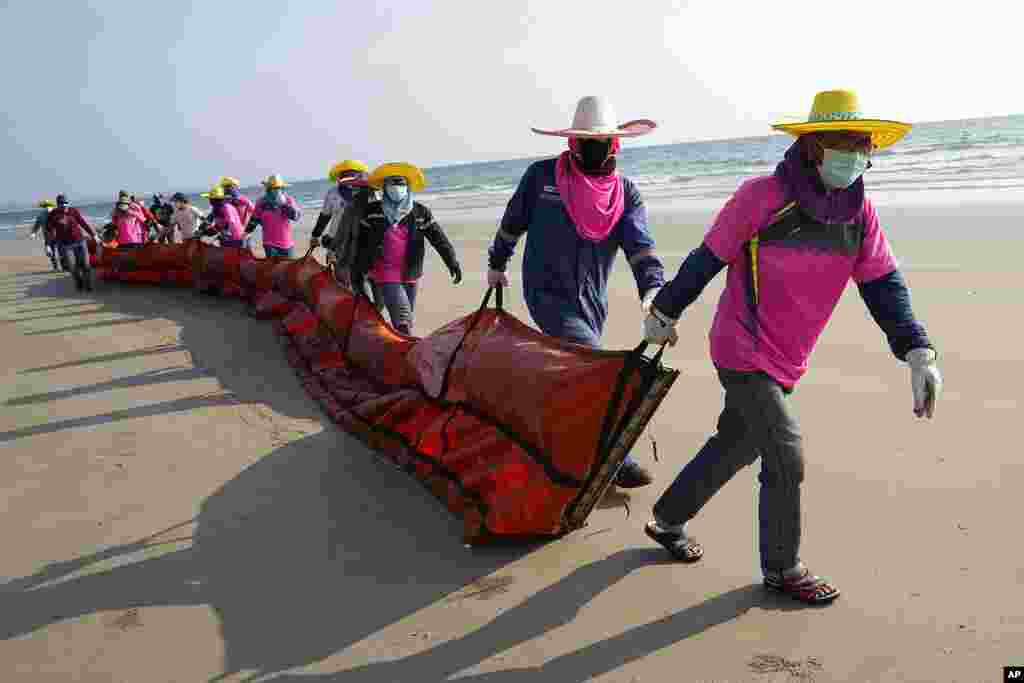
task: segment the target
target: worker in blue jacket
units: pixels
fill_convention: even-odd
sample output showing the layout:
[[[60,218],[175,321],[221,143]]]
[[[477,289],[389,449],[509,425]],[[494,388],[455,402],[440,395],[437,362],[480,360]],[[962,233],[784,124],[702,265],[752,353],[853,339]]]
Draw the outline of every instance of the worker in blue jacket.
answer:
[[[536,325],[547,335],[595,348],[599,347],[608,311],[607,286],[617,253],[622,249],[633,271],[644,312],[664,283],[663,265],[654,252],[654,241],[649,231],[646,210],[638,188],[615,169],[620,138],[647,134],[657,125],[651,120],[635,120],[618,126],[611,104],[604,98],[591,96],[580,99],[571,128],[553,130],[533,129],[538,134],[568,137],[569,149],[556,158],[535,162],[527,169],[506,210],[489,252],[488,285],[509,286],[505,271],[519,239],[527,234],[522,270],[524,300]],[[616,485],[626,488],[645,486],[654,480],[649,471],[629,456],[618,473]]]

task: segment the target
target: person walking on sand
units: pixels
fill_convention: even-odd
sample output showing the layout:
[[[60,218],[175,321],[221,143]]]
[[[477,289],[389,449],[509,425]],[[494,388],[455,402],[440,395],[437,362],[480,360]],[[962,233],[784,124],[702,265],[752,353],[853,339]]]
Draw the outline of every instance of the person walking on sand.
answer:
[[[204,214],[192,204],[188,197],[181,192],[177,192],[171,198],[171,202],[174,208],[170,218],[169,236],[173,242],[191,239],[198,236],[197,234],[204,219]]]
[[[364,209],[367,199],[369,168],[361,161],[347,159],[335,164],[329,171],[328,178],[333,184],[326,194],[316,223],[312,232],[311,247],[323,246],[328,252],[328,261],[333,264],[336,278],[344,285],[350,286],[349,269],[342,269],[339,261],[344,258],[341,250],[348,246],[353,233],[349,229],[344,236],[340,234],[342,220],[346,210],[362,194]],[[358,224],[357,220],[348,222]]]
[[[158,243],[163,243],[170,244],[174,242],[173,235],[173,227],[171,224],[173,209],[169,202],[165,201],[162,194],[154,194],[150,211],[155,219],[155,234],[153,240]]]
[[[232,177],[225,176],[220,179],[219,185],[223,188],[228,202],[234,207],[237,212],[243,228],[247,227],[255,209],[255,204],[250,198],[240,192],[240,181]]]
[[[422,275],[426,239],[442,258],[450,273],[454,284],[461,282],[462,274],[454,248],[428,208],[412,197],[426,185],[422,170],[410,163],[384,163],[373,171],[368,180],[369,186],[382,190],[382,199],[369,203],[359,225],[358,241],[353,268],[353,278],[358,280],[369,279],[375,303],[379,309],[387,308],[393,327],[404,335],[411,335],[418,284]]]
[[[92,290],[91,268],[86,250],[83,233],[88,234],[91,239],[96,239],[95,233],[81,214],[78,209],[70,207],[65,195],[61,194],[56,197],[56,207],[48,215],[47,226],[53,233],[56,241],[58,242],[65,269],[71,272],[77,289]]]
[[[41,210],[34,222],[30,235],[33,239],[37,239],[40,232],[44,241],[44,251],[51,262],[54,271],[62,270],[61,260],[58,253],[57,244],[55,240],[53,231],[48,228],[48,218],[51,211],[56,205],[51,199],[45,199],[36,204]]]
[[[116,230],[116,239],[119,249],[136,249],[144,246],[147,232],[147,219],[142,207],[125,197],[120,197],[111,215],[111,222]]]
[[[637,186],[618,171],[616,158],[621,138],[645,135],[656,127],[655,122],[645,119],[619,124],[610,101],[603,97],[589,96],[579,100],[571,127],[557,130],[532,129],[535,133],[568,138],[568,148],[556,158],[534,162],[526,171],[507,206],[489,251],[488,285],[509,286],[505,270],[521,236],[527,235],[522,267],[524,300],[536,325],[547,335],[598,349],[608,312],[607,283],[617,254],[622,249],[633,272],[643,311],[664,283],[663,265],[654,252],[655,242],[649,231],[646,209]],[[653,479],[647,469],[629,455],[617,474],[616,485],[627,489],[649,485]]]
[[[206,230],[201,234],[218,237],[221,247],[243,247],[244,239],[244,229],[239,215],[234,206],[229,200],[221,185],[215,185],[208,193],[200,195],[211,203],[211,214],[207,220],[209,224]]]
[[[271,175],[264,182],[265,194],[257,203],[249,225],[246,229],[246,235],[252,232],[258,227],[262,227],[263,247],[266,257],[294,257],[294,240],[292,224],[300,220],[301,212],[294,198],[285,193],[284,188],[289,186],[279,175]]]
[[[677,320],[719,271],[728,267],[726,284],[710,332],[711,357],[726,395],[716,431],[658,500],[644,532],[681,562],[699,561],[704,551],[685,528],[712,496],[741,469],[760,458],[760,560],[765,586],[810,604],[831,602],[841,592],[832,582],[812,574],[800,559],[801,491],[805,465],[801,433],[787,399],[807,369],[807,360],[849,280],[853,279],[873,319],[883,329],[893,354],[910,368],[914,415],[931,418],[942,386],[935,349],[911,309],[909,292],[871,201],[866,197],[862,173],[871,166],[871,153],[898,142],[912,127],[907,123],[863,117],[854,91],[838,90],[817,93],[807,121],[772,126],[797,137],[772,175],[746,180],[726,203],[702,242],[683,262],[675,278],[655,298],[644,323],[645,339],[652,344],[675,344]]]
[[[351,202],[346,205],[339,220],[333,225],[334,229],[333,235],[325,235],[323,239],[325,246],[331,249],[334,255],[334,266],[336,281],[355,292],[366,294],[366,280],[353,274],[353,267],[356,259],[359,240],[360,223],[365,215],[371,203],[380,200],[381,196],[379,192],[369,186],[368,180],[359,179],[349,183],[353,193]]]

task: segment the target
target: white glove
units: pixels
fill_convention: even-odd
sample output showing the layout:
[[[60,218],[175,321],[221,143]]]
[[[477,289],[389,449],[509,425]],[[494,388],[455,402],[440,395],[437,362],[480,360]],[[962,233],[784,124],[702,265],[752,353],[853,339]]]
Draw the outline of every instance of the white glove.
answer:
[[[504,272],[492,269],[488,269],[487,282],[489,287],[495,287],[499,286],[504,287],[509,287],[509,280]]]
[[[941,392],[942,386],[942,378],[936,363],[937,355],[933,349],[925,348],[916,348],[907,353],[905,359],[911,369],[911,378],[914,406],[914,414],[918,417],[933,418],[935,404]]]
[[[662,313],[655,307],[651,306],[643,324],[645,341],[651,344],[660,346],[667,343],[670,346],[674,346],[678,340],[678,336],[675,327],[677,320],[670,318]]]
[[[641,309],[643,313],[649,313],[653,301],[662,287],[655,287],[647,292],[641,300]]]

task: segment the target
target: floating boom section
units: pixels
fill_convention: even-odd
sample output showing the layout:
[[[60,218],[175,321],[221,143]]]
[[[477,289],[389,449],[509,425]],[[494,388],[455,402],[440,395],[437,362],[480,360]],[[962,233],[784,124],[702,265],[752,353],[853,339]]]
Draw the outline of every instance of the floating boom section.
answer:
[[[246,249],[213,247],[192,239],[181,245],[151,245],[135,250],[104,249],[92,255],[99,279],[178,286],[243,298],[251,316],[272,321],[287,357],[307,392],[336,424],[424,483],[464,524],[464,541],[476,544],[502,537],[558,536],[582,526],[679,373],[644,355],[645,344],[629,352],[597,350],[557,340],[534,330],[501,308],[501,289],[489,291],[479,309],[421,338],[404,336],[391,327],[369,300],[344,288],[309,254],[300,259],[257,259]]]

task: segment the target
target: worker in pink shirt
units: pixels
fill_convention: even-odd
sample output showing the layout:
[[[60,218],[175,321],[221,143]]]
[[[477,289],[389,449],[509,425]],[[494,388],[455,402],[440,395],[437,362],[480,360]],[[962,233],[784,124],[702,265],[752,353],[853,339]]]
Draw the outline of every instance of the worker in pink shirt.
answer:
[[[267,257],[294,257],[294,241],[292,223],[300,220],[301,212],[294,199],[285,193],[284,188],[289,185],[277,174],[269,176],[264,183],[265,195],[256,203],[254,212],[246,230],[247,235],[261,226],[264,252]]]
[[[848,285],[854,282],[869,312],[885,335],[893,355],[909,368],[915,416],[931,418],[942,386],[935,348],[911,308],[909,289],[872,202],[867,198],[863,176],[875,152],[896,143],[912,128],[909,123],[863,116],[856,93],[848,89],[818,92],[807,120],[772,126],[797,138],[773,173],[746,180],[723,207],[700,245],[685,258],[676,276],[654,298],[644,323],[644,340],[653,344],[675,344],[676,326],[685,311],[719,272],[726,270],[726,281],[709,334],[711,358],[726,395],[716,430],[656,503],[645,533],[678,560],[689,563],[701,559],[704,550],[685,527],[738,471],[760,460],[759,547],[764,585],[807,604],[824,604],[841,594],[836,584],[811,572],[801,559],[802,519],[801,495],[805,472],[804,443],[789,397],[808,368],[809,357]],[[859,536],[846,539],[850,543],[863,543]]]
[[[255,205],[253,201],[240,192],[240,181],[235,178],[226,176],[221,178],[219,185],[224,189],[227,201],[233,206],[237,212],[243,228],[247,226],[255,210]]]
[[[147,222],[143,209],[137,204],[133,203],[126,198],[120,197],[111,216],[111,222],[116,230],[116,237],[119,249],[130,249],[139,248],[144,245],[147,230],[146,226]]]
[[[211,236],[215,235],[219,238],[220,246],[229,247],[242,247],[244,239],[244,228],[238,212],[234,205],[230,203],[222,186],[217,185],[208,193],[203,193],[202,197],[208,199],[211,205],[210,226],[203,235]]]
[[[437,251],[451,275],[453,284],[458,284],[462,278],[462,272],[453,246],[427,207],[413,198],[414,193],[423,189],[426,183],[422,170],[405,162],[383,164],[370,175],[368,182],[371,187],[382,190],[382,199],[369,203],[359,225],[352,275],[353,283],[358,283],[356,292],[363,292],[363,282],[369,280],[375,303],[379,309],[387,308],[393,327],[402,334],[411,335],[418,284],[422,276],[426,241]]]

